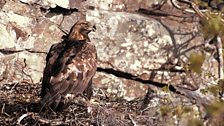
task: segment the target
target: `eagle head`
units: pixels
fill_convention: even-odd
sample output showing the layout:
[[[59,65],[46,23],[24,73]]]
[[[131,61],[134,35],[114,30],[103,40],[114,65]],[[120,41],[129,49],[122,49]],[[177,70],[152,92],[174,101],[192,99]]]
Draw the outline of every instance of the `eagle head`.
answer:
[[[96,29],[95,25],[94,25],[87,21],[82,20],[77,22],[76,22],[72,28],[71,29],[69,33],[68,38],[71,40],[77,41],[81,40],[85,40],[89,41],[89,39],[88,35],[91,31],[95,31]]]

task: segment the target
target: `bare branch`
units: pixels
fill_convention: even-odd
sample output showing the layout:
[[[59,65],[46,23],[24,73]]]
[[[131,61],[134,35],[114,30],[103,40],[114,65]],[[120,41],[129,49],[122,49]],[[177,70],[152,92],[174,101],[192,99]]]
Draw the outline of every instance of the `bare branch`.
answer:
[[[217,41],[216,46],[218,54],[219,61],[218,59],[219,66],[218,71],[219,79],[223,79],[223,60],[222,45],[222,41],[220,36],[217,36]]]
[[[177,0],[171,0],[172,5],[176,8],[190,13],[195,13],[195,11],[190,9],[183,9],[177,4]],[[191,5],[191,3],[187,1],[187,4]],[[184,0],[183,2],[185,2]]]
[[[28,116],[33,115],[32,111],[31,113],[28,113],[24,114],[17,119],[17,123],[16,124],[18,125],[22,125],[20,123],[24,118]]]
[[[28,77],[30,78],[32,84],[34,84],[34,82],[31,76],[32,75],[27,74],[24,70],[27,66],[26,59],[24,59],[24,66],[22,68],[22,73]]]
[[[128,114],[128,116],[131,121],[133,125],[133,126],[137,126],[136,122],[134,120],[130,114]]]

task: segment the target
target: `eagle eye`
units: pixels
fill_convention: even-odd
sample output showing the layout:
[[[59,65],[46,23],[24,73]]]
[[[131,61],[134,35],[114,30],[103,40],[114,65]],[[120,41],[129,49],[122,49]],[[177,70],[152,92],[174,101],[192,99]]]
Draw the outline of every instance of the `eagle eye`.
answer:
[[[89,26],[89,23],[84,23],[84,26],[87,27]]]

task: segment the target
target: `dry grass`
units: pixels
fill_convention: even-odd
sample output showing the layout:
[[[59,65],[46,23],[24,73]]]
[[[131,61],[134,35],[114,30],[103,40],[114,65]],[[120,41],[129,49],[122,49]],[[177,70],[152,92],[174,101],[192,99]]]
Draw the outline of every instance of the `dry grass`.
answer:
[[[72,101],[71,102],[68,108],[61,112],[46,112],[40,111],[42,107],[38,104],[40,99],[38,95],[40,91],[40,84],[16,83],[18,84],[0,84],[0,112],[0,125],[29,125],[66,125],[89,126],[87,125],[100,126],[102,125],[107,126],[135,126],[139,125],[152,126],[164,126],[172,124],[173,125],[175,121],[172,118],[173,115],[169,112],[163,117],[161,113],[161,106],[166,105],[161,101],[165,100],[162,97],[154,96],[158,99],[162,99],[155,105],[151,102],[148,107],[144,109],[140,109],[144,98],[138,98],[131,101],[127,101],[121,98],[113,97],[109,96],[115,96],[105,92],[104,90],[99,90],[95,89],[94,94],[90,101],[87,101],[80,97],[77,98]],[[167,105],[170,104],[174,108],[176,107],[166,101]]]

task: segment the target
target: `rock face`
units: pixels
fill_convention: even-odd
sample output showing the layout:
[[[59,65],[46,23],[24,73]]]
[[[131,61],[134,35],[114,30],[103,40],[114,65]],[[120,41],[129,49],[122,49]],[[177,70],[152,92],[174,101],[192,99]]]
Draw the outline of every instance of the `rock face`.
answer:
[[[183,25],[174,20],[165,20],[154,18],[154,19],[146,15],[133,13],[121,12],[101,11],[96,9],[94,10],[88,10],[86,16],[88,20],[97,24],[97,30],[95,33],[91,33],[90,36],[97,46],[98,55],[99,63],[98,61],[99,67],[106,69],[111,69],[124,72],[145,80],[152,80],[169,84],[175,85],[179,85],[190,88],[191,90],[195,90],[198,88],[198,84],[202,80],[194,79],[200,77],[192,73],[187,73],[178,72],[178,67],[183,70],[184,62],[187,62],[187,58],[184,56],[188,56],[192,53],[188,48],[194,48],[201,44],[203,41],[202,37],[196,35],[198,31],[197,28],[198,23],[192,23],[184,22],[185,25]],[[142,92],[145,92],[145,88],[141,88]],[[170,72],[173,70],[177,72]],[[134,88],[128,90],[135,90]],[[191,76],[195,76],[192,78]]]
[[[54,8],[58,6],[66,9],[71,9],[75,8],[79,9],[83,7],[82,6],[83,0],[62,0],[64,1],[60,0],[19,0],[23,3],[32,4],[36,3],[34,4],[39,4],[43,7],[52,8]]]
[[[98,17],[93,17],[94,10],[87,12],[87,20],[90,20],[92,22],[96,22],[97,26],[97,32],[91,36],[92,40],[95,41],[98,48],[99,62],[101,67],[107,68],[113,68],[120,71],[124,71],[128,73],[132,73],[134,75],[140,75],[144,73],[148,73],[151,70],[160,68],[162,63],[163,65],[168,58],[169,54],[172,53],[172,50],[168,51],[172,44],[171,38],[168,34],[167,30],[157,21],[151,18],[149,18],[135,14],[132,14],[124,12],[100,12]]]
[[[163,3],[163,0],[87,0],[88,5],[91,6],[92,6],[99,9],[99,10],[114,11],[124,11],[133,12],[140,9],[140,8],[144,9],[148,9],[160,4]]]
[[[4,6],[0,14],[2,19],[0,27],[1,27],[0,45],[1,57],[0,56],[1,61],[0,73],[2,79],[6,79],[10,82],[26,81],[34,83],[40,82],[42,75],[43,69],[45,65],[45,60],[46,54],[53,43],[60,42],[61,38],[64,34],[61,29],[66,30],[63,26],[59,28],[58,24],[54,23],[52,20],[58,21],[58,17],[61,15],[56,15],[52,17],[42,17],[46,14],[41,12],[40,8],[35,8],[19,2],[7,1]],[[78,15],[74,20],[73,16],[77,13],[71,14],[70,20],[61,21],[62,24],[66,24],[71,27],[78,19]],[[21,1],[27,3],[35,2],[36,1]],[[73,22],[69,21],[73,19]]]
[[[156,14],[151,14],[146,11],[162,3],[160,0],[107,0],[89,0],[85,1],[79,0],[28,0],[12,1],[10,0],[6,2],[1,1],[0,24],[0,58],[2,62],[0,64],[0,80],[10,82],[18,82],[25,81],[31,83],[36,83],[40,82],[42,76],[42,72],[45,65],[45,60],[46,54],[53,43],[60,42],[62,37],[77,20],[85,18],[87,20],[95,23],[97,28],[96,32],[90,34],[91,40],[96,44],[98,53],[98,67],[105,69],[111,69],[115,71],[121,71],[130,74],[143,80],[152,80],[169,84],[177,85],[186,84],[190,84],[197,88],[197,84],[198,80],[187,78],[195,74],[188,74],[180,72],[171,72],[177,70],[176,66],[183,68],[183,63],[187,63],[187,59],[194,49],[200,46],[203,41],[202,37],[198,34],[197,22],[192,22],[192,15],[186,15],[174,9],[168,5],[163,8],[164,11]],[[117,94],[122,97],[129,99],[145,95],[147,86],[143,85],[139,82],[121,78],[113,75],[102,72],[98,72],[94,80],[96,87],[104,88],[108,88],[107,91]],[[170,15],[167,15],[163,12],[170,12]],[[139,10],[147,10],[142,12]]]

